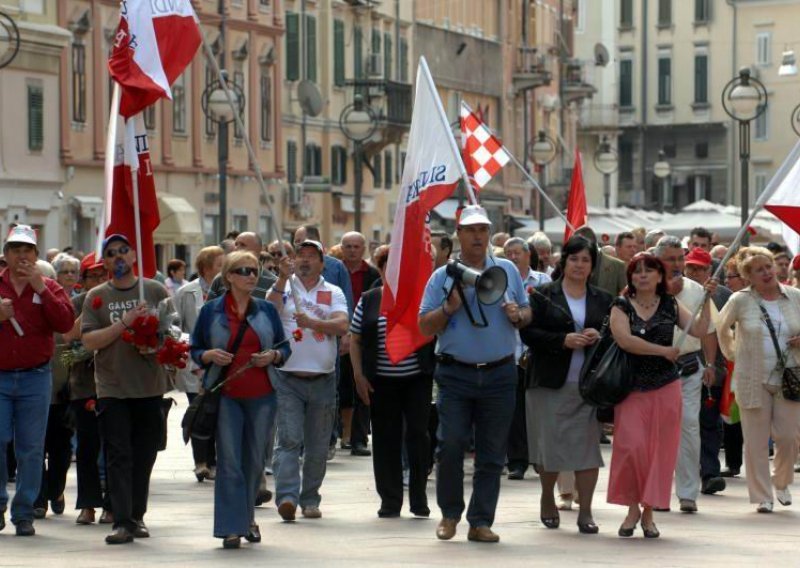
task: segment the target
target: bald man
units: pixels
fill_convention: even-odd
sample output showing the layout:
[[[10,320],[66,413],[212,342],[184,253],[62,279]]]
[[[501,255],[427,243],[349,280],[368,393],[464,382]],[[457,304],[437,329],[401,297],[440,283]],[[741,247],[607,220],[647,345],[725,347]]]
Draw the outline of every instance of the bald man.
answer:
[[[234,250],[252,252],[258,259],[263,247],[263,243],[261,237],[257,234],[253,232],[243,232],[238,235],[234,242]],[[266,299],[267,292],[278,279],[271,271],[261,269],[257,283],[251,294],[252,298],[262,299]],[[212,300],[220,296],[226,291],[220,275],[217,275],[210,286],[208,297],[208,301]]]

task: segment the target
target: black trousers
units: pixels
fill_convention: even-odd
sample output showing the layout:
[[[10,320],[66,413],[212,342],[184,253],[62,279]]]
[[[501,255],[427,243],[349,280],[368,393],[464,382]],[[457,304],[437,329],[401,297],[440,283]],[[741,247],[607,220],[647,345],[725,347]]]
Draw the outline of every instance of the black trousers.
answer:
[[[713,386],[708,389],[714,401],[710,406],[706,406],[707,389],[701,389],[701,401],[699,421],[700,425],[701,447],[700,465],[701,471],[701,478],[705,480],[720,475],[719,453],[722,446],[722,431],[720,427],[721,419],[719,406],[722,395],[722,386]]]
[[[150,478],[165,425],[161,408],[162,396],[136,399],[99,398],[97,404],[101,438],[105,444],[107,465],[107,482],[114,519],[114,528],[123,527],[131,531],[135,529],[137,520],[143,520],[147,507]]]
[[[351,424],[351,430],[350,443],[354,446],[359,445],[368,446],[368,441],[370,418],[370,408],[364,404],[358,396],[355,390],[354,374],[351,360],[349,355],[342,355],[340,359],[339,398],[339,408],[353,408],[353,414]]]
[[[193,437],[191,439],[191,444],[194,463],[199,464],[203,463],[210,467],[216,466],[216,462],[215,439],[213,435],[207,440],[199,440]],[[197,393],[186,393],[189,403],[191,403],[197,395]]]
[[[8,477],[9,481],[13,480],[16,476],[17,465],[13,441],[10,441],[7,446],[7,457],[6,455]]]
[[[418,375],[413,377],[397,378],[377,377],[372,383],[374,391],[371,397],[371,416],[373,436],[373,466],[377,492],[381,498],[381,508],[386,511],[401,512],[404,496],[402,455],[405,422],[405,442],[409,466],[409,499],[411,512],[423,512],[428,510],[426,488],[429,465],[429,440],[428,428],[432,394],[432,377],[428,375]]]
[[[726,467],[731,470],[741,470],[743,459],[743,442],[744,444],[741,422],[732,425],[723,424],[724,437],[725,459]]]
[[[73,431],[67,424],[67,412],[69,408],[69,403],[50,404],[45,442],[45,462],[43,466],[42,482],[40,492],[34,504],[36,508],[45,508],[48,501],[54,501],[63,495],[66,484],[67,473],[71,463],[72,453],[71,442]]]
[[[102,508],[106,510],[111,510],[111,504],[108,492],[103,491],[99,461],[102,449],[97,414],[86,409],[86,402],[92,399],[80,399],[71,402],[73,415],[74,413],[77,438],[76,464],[77,468],[77,494],[76,509],[95,508]]]
[[[517,386],[515,410],[509,434],[507,455],[508,467],[509,470],[521,469],[524,473],[528,466],[528,450],[525,396],[526,387],[525,370],[521,367],[517,366],[518,379]]]

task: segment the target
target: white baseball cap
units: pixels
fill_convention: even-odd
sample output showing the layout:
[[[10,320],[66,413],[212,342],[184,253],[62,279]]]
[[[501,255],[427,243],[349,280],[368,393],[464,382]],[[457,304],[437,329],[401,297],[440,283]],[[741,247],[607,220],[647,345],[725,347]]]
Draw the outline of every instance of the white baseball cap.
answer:
[[[475,225],[482,224],[491,225],[491,222],[488,217],[486,210],[482,207],[478,205],[468,205],[463,208],[458,224],[460,226]]]
[[[35,230],[30,225],[15,225],[9,232],[5,244],[5,246],[16,243],[24,244],[28,244],[38,248],[37,243],[37,238]]]

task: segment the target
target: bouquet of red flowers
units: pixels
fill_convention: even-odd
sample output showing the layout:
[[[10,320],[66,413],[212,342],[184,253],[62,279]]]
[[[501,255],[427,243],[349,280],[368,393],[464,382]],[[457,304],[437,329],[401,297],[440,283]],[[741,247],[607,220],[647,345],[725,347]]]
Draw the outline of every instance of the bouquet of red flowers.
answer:
[[[159,343],[159,318],[154,314],[148,314],[135,319],[130,326],[126,326],[126,330],[122,332],[121,336],[123,341],[142,349],[149,348],[154,349],[158,347]]]
[[[174,326],[176,315],[169,299],[165,299],[160,302],[157,309],[135,319],[130,326],[126,326],[126,330],[120,335],[123,341],[133,345],[144,355],[150,355],[155,354],[157,362],[164,366],[182,369],[186,367],[189,355],[189,344],[180,340],[180,330]]]
[[[179,369],[186,369],[189,352],[189,345],[182,341],[177,340],[171,336],[167,336],[162,346],[156,354],[156,358],[159,363],[166,366],[173,366]]]

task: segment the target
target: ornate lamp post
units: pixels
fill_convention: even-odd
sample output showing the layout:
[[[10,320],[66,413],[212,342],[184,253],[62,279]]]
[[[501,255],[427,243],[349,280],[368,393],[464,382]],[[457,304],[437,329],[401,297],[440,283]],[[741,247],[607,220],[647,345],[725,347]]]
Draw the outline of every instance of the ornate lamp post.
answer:
[[[361,94],[356,94],[353,102],[345,107],[342,111],[339,118],[339,125],[341,130],[346,137],[354,142],[354,228],[355,232],[361,232],[362,205],[361,201],[363,185],[363,142],[371,137],[377,129],[378,119],[372,107],[365,103]]]
[[[791,124],[792,128],[797,135],[800,136],[800,104],[797,105],[792,112],[791,119]]]
[[[663,214],[665,208],[668,191],[668,185],[669,181],[668,179],[671,173],[671,166],[666,160],[666,156],[664,151],[660,149],[658,156],[658,161],[654,164],[653,171],[654,175],[661,180],[660,210]]]
[[[544,130],[540,130],[537,135],[536,139],[528,143],[528,154],[534,163],[540,168],[539,181],[542,191],[546,191],[546,166],[555,159],[557,148],[555,142]],[[540,231],[544,231],[544,212],[540,197],[537,192],[536,197],[536,210],[539,221],[539,227]]]
[[[607,137],[604,136],[594,155],[594,164],[596,168],[604,177],[604,205],[607,210],[610,206],[610,176],[617,171],[619,162],[617,152],[613,149],[608,141]]]

